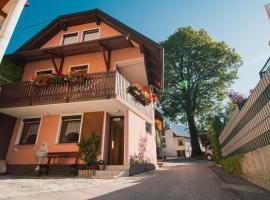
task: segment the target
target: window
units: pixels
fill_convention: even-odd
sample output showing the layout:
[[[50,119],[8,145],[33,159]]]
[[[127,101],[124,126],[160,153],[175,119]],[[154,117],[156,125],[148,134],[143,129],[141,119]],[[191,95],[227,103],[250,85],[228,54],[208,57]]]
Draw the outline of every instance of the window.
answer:
[[[35,144],[36,143],[36,139],[38,132],[40,124],[40,118],[35,118],[31,119],[23,119],[23,126],[21,135],[19,143],[21,145]]]
[[[83,31],[83,35],[82,38],[83,36],[82,40],[83,42],[88,41],[95,40],[99,38],[99,29],[91,29],[93,30],[89,30]]]
[[[86,74],[88,71],[88,65],[83,65],[79,66],[74,66],[70,67],[70,72],[74,72],[79,73],[81,72]]]
[[[164,143],[166,143],[166,139],[164,138],[162,138],[162,143],[166,144]]]
[[[81,124],[81,115],[76,115],[78,116],[65,116],[61,118],[61,127],[60,134],[59,143],[77,143],[79,139]]]
[[[145,128],[146,132],[151,133],[152,133],[152,125],[150,123],[146,122],[145,124]]]
[[[53,70],[51,69],[47,70],[44,70],[36,71],[36,76],[50,76],[52,74]]]
[[[178,146],[182,146],[184,144],[182,140],[179,140],[178,142]]]
[[[65,45],[75,43],[78,41],[78,32],[74,33],[70,33],[63,35],[62,41],[62,45]]]

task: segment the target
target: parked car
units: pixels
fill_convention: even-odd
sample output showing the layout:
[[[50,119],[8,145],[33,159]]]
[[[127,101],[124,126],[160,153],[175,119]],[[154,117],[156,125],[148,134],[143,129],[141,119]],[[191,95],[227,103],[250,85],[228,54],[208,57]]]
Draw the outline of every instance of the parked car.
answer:
[[[205,152],[205,156],[209,162],[210,161],[213,160],[213,154],[212,149],[212,145],[208,145],[206,148]]]

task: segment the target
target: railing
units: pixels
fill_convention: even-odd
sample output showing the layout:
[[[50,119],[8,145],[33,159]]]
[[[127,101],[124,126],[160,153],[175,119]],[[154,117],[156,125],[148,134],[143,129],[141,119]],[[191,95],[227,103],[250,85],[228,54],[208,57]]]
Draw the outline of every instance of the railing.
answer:
[[[0,91],[0,108],[7,107],[26,106],[33,105],[37,105],[57,103],[71,102],[89,99],[101,98],[105,98],[109,96],[115,94],[114,89],[114,82],[115,72],[109,72],[107,73],[94,73],[89,76],[89,79],[81,81],[75,82],[64,82],[45,85],[37,85],[29,81],[11,84],[2,85]]]
[[[133,98],[127,91],[128,86],[129,88],[130,83],[118,72],[116,72],[115,85],[116,90],[115,90],[117,95],[130,105],[138,110],[148,117],[149,119],[153,120],[153,109],[154,109],[152,104],[145,106],[144,106]]]
[[[140,103],[134,100],[134,99],[131,95],[127,93],[127,89],[130,83],[122,76],[118,72],[112,71],[114,72],[103,72],[90,74],[88,79],[76,82],[68,82],[56,83],[45,85],[37,85],[32,82],[28,81],[17,83],[11,84],[7,84],[0,86],[0,108],[21,107],[25,106],[38,105],[61,103],[74,102],[88,100],[109,98],[113,98],[117,95],[127,104],[133,108],[138,110],[151,119],[153,118],[153,109],[152,105],[144,106]]]

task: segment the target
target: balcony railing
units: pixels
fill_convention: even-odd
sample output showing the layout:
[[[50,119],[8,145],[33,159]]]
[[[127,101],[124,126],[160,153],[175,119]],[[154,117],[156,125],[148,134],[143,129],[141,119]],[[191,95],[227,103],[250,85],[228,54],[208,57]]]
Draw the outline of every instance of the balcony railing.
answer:
[[[117,94],[124,102],[138,110],[144,114],[152,120],[152,105],[144,106],[138,102],[135,101],[131,95],[127,93],[127,88],[129,85],[128,81],[116,71],[109,72],[94,73],[90,74],[88,79],[86,80],[75,82],[64,82],[45,85],[37,85],[30,81],[23,82],[11,84],[7,84],[0,86],[0,108],[18,107],[40,105],[62,103],[74,102],[108,98],[114,98]]]

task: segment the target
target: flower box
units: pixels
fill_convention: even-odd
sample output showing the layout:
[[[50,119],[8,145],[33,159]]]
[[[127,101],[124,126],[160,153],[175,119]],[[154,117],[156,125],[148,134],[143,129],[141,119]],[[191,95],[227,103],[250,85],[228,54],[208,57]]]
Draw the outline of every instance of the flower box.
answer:
[[[132,83],[128,88],[128,93],[132,95],[133,96],[135,100],[139,102],[145,106],[150,104],[152,102],[156,100],[156,99],[151,93],[149,88],[145,86],[143,86],[137,83]]]

